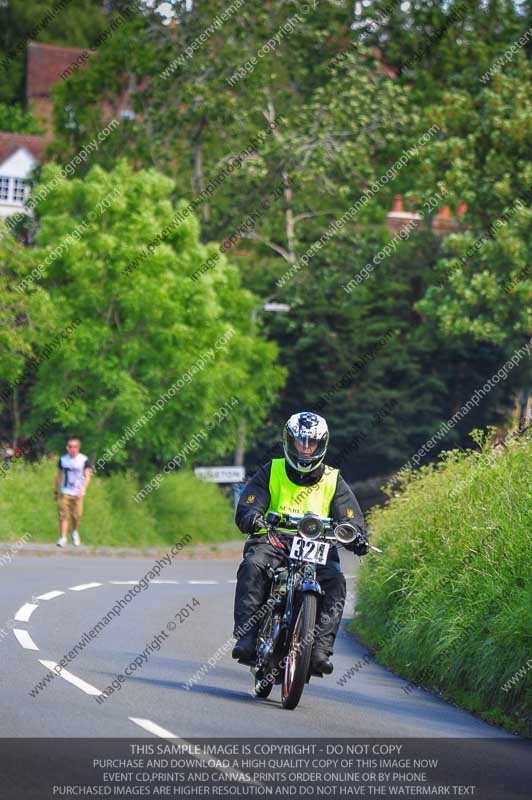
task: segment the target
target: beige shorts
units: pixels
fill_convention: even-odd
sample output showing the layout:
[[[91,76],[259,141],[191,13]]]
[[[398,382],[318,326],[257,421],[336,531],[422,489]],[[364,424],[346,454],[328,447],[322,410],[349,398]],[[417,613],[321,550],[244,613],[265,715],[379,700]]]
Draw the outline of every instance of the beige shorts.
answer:
[[[74,529],[77,528],[83,512],[83,498],[61,493],[59,504],[59,514],[60,520],[67,520],[71,517]]]

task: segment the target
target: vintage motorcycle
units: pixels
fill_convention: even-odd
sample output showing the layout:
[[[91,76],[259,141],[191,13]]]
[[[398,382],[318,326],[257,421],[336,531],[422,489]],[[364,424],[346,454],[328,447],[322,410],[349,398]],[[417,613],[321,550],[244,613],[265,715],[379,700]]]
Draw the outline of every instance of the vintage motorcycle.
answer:
[[[269,567],[271,587],[258,633],[255,664],[252,668],[255,678],[255,696],[267,699],[275,684],[281,684],[282,708],[295,709],[311,676],[311,658],[322,590],[316,576],[316,566],[325,564],[332,543],[343,546],[356,542],[361,535],[350,523],[335,524],[331,518],[322,518],[310,512],[303,516],[285,515],[270,512],[262,523],[267,532],[268,541],[277,546],[284,559],[279,567]],[[280,523],[286,530],[278,531]],[[370,545],[371,550],[382,551]]]

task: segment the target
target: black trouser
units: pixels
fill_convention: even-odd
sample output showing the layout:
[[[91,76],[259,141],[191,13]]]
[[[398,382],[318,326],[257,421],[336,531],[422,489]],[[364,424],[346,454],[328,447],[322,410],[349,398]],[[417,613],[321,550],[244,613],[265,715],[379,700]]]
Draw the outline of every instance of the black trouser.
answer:
[[[234,608],[234,635],[238,638],[251,629],[255,634],[260,624],[261,612],[268,597],[271,580],[267,570],[268,564],[274,568],[283,563],[284,559],[278,548],[268,542],[265,537],[261,536],[256,539],[249,539],[244,546],[243,557],[238,569]],[[324,593],[321,600],[315,640],[317,647],[332,655],[334,642],[341,619],[346,593],[346,583],[341,568],[336,547],[331,547],[326,565],[317,565],[316,576]]]

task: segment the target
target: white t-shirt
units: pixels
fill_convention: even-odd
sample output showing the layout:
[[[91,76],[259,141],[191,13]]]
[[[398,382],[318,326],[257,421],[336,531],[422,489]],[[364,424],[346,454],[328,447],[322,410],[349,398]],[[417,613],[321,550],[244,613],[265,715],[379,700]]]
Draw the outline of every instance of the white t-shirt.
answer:
[[[62,455],[59,459],[58,466],[63,472],[63,482],[61,488],[61,493],[71,495],[78,495],[82,489],[85,477],[85,469],[90,467],[89,458],[85,455],[80,453],[73,458],[68,454]]]

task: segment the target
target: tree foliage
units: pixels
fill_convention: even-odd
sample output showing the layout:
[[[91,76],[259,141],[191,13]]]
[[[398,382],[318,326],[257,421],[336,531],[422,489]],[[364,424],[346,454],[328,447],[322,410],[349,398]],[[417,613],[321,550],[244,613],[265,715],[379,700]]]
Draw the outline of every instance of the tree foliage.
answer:
[[[240,418],[258,426],[282,379],[282,371],[273,368],[276,347],[251,334],[249,319],[254,302],[252,295],[241,287],[238,269],[221,253],[215,269],[200,284],[192,276],[218,247],[199,242],[199,225],[193,214],[176,221],[179,210],[171,201],[172,181],[153,170],[135,172],[123,161],[111,173],[94,166],[83,179],[61,180],[39,205],[39,228],[25,278],[38,277],[23,287],[22,302],[30,303],[43,293],[52,307],[57,330],[76,320],[75,330],[40,363],[26,397],[27,435],[52,419],[58,432],[50,441],[57,446],[67,430],[77,430],[84,438],[88,452],[97,457],[105,451],[173,385],[178,384],[173,397],[165,401],[142,428],[113,454],[111,464],[129,463],[139,468],[167,462],[196,434],[208,427],[209,435],[201,439],[200,457],[220,456],[231,450]],[[26,326],[22,325],[22,342],[8,340],[13,366],[1,376],[13,382],[21,373],[28,348]],[[53,185],[60,168],[47,164],[42,173],[43,184]],[[223,424],[217,418],[217,409],[236,397]],[[15,287],[9,296],[20,297]],[[65,406],[64,397],[73,399]]]
[[[119,111],[125,98],[134,113],[90,158],[105,170],[101,175],[82,165],[78,172],[104,185],[122,157],[146,180],[147,203],[121,199],[125,240],[106,228],[115,212],[109,209],[90,245],[96,264],[82,269],[85,237],[68,252],[63,269],[73,284],[55,278],[49,288],[67,308],[106,308],[106,347],[120,363],[132,364],[122,318],[137,331],[137,288],[108,276],[95,287],[87,285],[103,268],[108,239],[119,262],[133,256],[153,236],[179,202],[194,201],[198,217],[190,240],[197,253],[208,254],[209,242],[230,242],[227,261],[174,287],[175,270],[163,265],[168,241],[149,257],[138,281],[164,305],[165,287],[178,297],[179,318],[187,313],[186,286],[192,286],[195,312],[206,322],[208,308],[221,306],[240,328],[238,354],[226,369],[251,391],[242,408],[250,430],[261,430],[248,463],[257,464],[277,438],[284,418],[298,408],[321,406],[333,429],[332,455],[350,477],[365,477],[395,469],[492,374],[530,332],[530,84],[529,41],[495,69],[497,61],[529,26],[529,4],[433,0],[306,3],[267,3],[249,0],[221,23],[228,6],[221,0],[184,3],[170,2],[170,21],[153,6],[141,6],[100,45],[86,67],[56,87],[56,160],[65,163]],[[393,238],[385,222],[394,194],[402,194],[408,207],[418,212],[444,185],[446,194],[407,243],[398,242],[370,277],[349,294],[342,287]],[[521,366],[442,444],[464,445],[470,426],[509,422],[516,390],[528,386],[527,366]],[[69,193],[65,220],[58,204],[43,211],[37,247],[52,246],[79,217]],[[138,387],[152,386],[136,365],[133,383],[119,390],[96,372],[119,409],[137,407],[148,398]],[[461,230],[442,240],[431,233],[431,221],[444,202],[452,211],[465,202],[468,209]],[[256,329],[276,342],[289,379],[271,407],[280,379],[272,357],[262,358],[263,341],[252,334],[250,316],[257,317]],[[330,228],[407,152],[408,159],[341,228],[329,235]],[[156,313],[144,329],[163,350],[162,317]],[[272,298],[291,305],[289,314],[272,316],[260,306]],[[414,156],[411,150],[429,128],[436,131]],[[35,390],[36,405],[44,414],[47,400]],[[71,181],[73,197],[82,194],[77,182]],[[131,172],[125,181],[140,192]],[[238,165],[220,181],[227,164]]]

